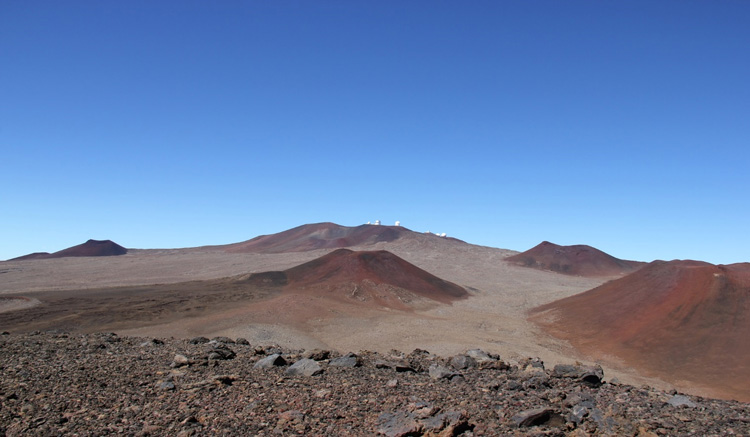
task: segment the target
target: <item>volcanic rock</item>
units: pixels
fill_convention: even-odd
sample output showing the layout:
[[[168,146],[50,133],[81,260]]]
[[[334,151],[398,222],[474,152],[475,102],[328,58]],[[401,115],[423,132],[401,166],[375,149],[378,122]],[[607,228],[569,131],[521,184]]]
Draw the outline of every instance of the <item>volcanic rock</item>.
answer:
[[[292,365],[288,368],[285,373],[289,375],[312,376],[318,375],[324,371],[319,364],[315,360],[311,359],[304,358],[299,360]]]
[[[451,379],[459,374],[443,366],[436,364],[432,364],[429,368],[428,372],[431,378],[435,380],[446,379]]]
[[[303,358],[311,359],[317,361],[327,360],[330,355],[330,351],[327,350],[315,349],[305,351],[302,355]]]
[[[184,355],[180,354],[176,354],[173,359],[173,361],[171,367],[181,367],[189,365],[190,361],[189,358]]]
[[[75,335],[43,333],[32,335],[0,335],[0,362],[4,370],[0,383],[0,429],[4,435],[142,435],[146,432],[159,435],[387,435],[451,436],[464,435],[750,435],[750,406],[744,403],[683,396],[700,408],[670,406],[667,400],[678,397],[652,388],[605,384],[592,388],[571,377],[550,377],[552,372],[541,370],[548,378],[548,385],[529,386],[522,390],[507,391],[499,381],[525,381],[529,376],[516,365],[504,370],[471,368],[462,371],[466,383],[459,386],[432,379],[427,372],[396,373],[375,370],[375,363],[401,354],[363,353],[361,367],[347,368],[328,366],[325,372],[314,378],[285,377],[285,369],[273,367],[263,370],[254,368],[251,350],[240,351],[242,358],[221,362],[219,367],[194,366],[188,371],[167,368],[176,351],[187,356],[200,356],[207,346],[174,339],[163,340],[160,347],[139,348],[147,339],[128,337],[110,343],[106,334]],[[409,354],[431,364],[441,365],[446,361],[429,353]],[[305,353],[272,346],[267,349],[291,356]],[[88,345],[107,345],[91,350]]]
[[[347,353],[346,355],[329,360],[329,366],[338,367],[356,367],[362,364],[358,356],[352,353]]]
[[[491,355],[480,349],[472,349],[467,351],[465,355],[472,358],[476,361],[482,363],[480,362],[494,361],[500,358],[498,357],[492,357]]]
[[[456,355],[451,360],[451,366],[456,369],[459,370],[475,367],[477,366],[477,362],[472,357],[465,355]]]
[[[603,376],[603,369],[599,366],[570,365],[561,364],[554,366],[552,373],[552,377],[564,377],[578,379],[592,386],[597,386],[601,384]]]
[[[273,354],[268,356],[261,359],[255,363],[254,368],[259,369],[269,369],[275,366],[282,366],[286,364],[286,360],[279,354]]]
[[[675,407],[680,407],[684,406],[694,408],[698,406],[693,402],[686,396],[682,395],[675,395],[666,402]]]

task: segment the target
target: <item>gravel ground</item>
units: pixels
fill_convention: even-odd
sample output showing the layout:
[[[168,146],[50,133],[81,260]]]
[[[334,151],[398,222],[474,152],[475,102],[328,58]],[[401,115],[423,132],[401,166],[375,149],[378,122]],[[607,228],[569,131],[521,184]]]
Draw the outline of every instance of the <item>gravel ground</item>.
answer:
[[[10,436],[27,435],[343,435],[431,436],[528,435],[750,435],[750,405],[620,384],[603,376],[601,368],[574,364],[545,369],[538,358],[507,362],[476,350],[445,359],[418,349],[406,355],[396,351],[384,354],[361,351],[352,356],[322,350],[296,351],[269,345],[242,344],[226,338],[185,340],[127,337],[110,334],[47,333],[0,336],[0,432]]]

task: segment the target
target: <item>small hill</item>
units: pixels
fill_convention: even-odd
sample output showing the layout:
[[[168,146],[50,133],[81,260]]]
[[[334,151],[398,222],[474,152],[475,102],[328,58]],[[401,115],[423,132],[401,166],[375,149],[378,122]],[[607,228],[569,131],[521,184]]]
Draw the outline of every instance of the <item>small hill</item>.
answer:
[[[308,224],[275,234],[259,236],[247,241],[223,246],[227,252],[281,253],[290,252],[301,252],[319,249],[334,249],[357,246],[373,245],[380,242],[391,242],[403,238],[414,237],[421,234],[400,226],[364,225],[353,227],[349,227],[327,222],[326,223]],[[450,239],[456,241],[460,240]]]
[[[565,338],[585,352],[603,356],[610,354],[626,361],[629,365],[656,373],[669,380],[685,380],[701,383],[745,401],[750,401],[750,349],[747,342],[750,337],[750,263],[715,266],[704,261],[669,261],[655,261],[636,272],[583,293],[545,305],[534,310],[532,318],[553,334]]]
[[[570,275],[589,277],[599,277],[623,275],[637,270],[647,263],[624,260],[616,258],[591,246],[583,245],[562,246],[545,241],[531,249],[505,259],[507,261],[518,265]]]
[[[54,253],[39,252],[12,259],[12,260],[47,259],[69,257],[90,257],[113,256],[122,255],[127,253],[127,249],[110,240],[95,240],[91,239],[86,242]]]
[[[42,259],[49,258],[51,254],[48,252],[36,252],[30,254],[10,259],[9,261],[31,260],[38,259]]]
[[[416,299],[424,298],[443,303],[449,303],[457,299],[468,297],[467,291],[462,287],[441,279],[386,251],[353,251],[346,249],[338,249],[324,256],[282,272],[266,272],[251,275],[248,280],[256,285],[272,287],[283,287],[286,292],[303,292],[307,294],[320,294],[326,297],[345,298],[350,301],[357,300],[396,309],[409,309],[409,303]]]

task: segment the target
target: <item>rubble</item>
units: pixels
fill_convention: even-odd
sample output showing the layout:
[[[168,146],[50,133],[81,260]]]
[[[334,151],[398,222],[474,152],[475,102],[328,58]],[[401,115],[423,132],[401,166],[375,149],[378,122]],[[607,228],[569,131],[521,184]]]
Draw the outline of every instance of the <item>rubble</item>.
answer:
[[[383,354],[363,351],[342,356],[334,351],[293,351],[278,347],[216,341],[215,345],[200,341],[119,337],[113,334],[76,335],[61,333],[39,333],[32,335],[0,335],[0,435],[16,436],[53,435],[316,435],[457,436],[534,435],[750,435],[750,404],[705,398],[641,387],[609,383],[600,368],[576,364],[548,369],[537,358],[508,363],[476,349],[462,356],[473,358],[438,357],[425,351]],[[311,369],[311,377],[293,373],[295,366]],[[598,384],[592,384],[591,374],[598,378]]]

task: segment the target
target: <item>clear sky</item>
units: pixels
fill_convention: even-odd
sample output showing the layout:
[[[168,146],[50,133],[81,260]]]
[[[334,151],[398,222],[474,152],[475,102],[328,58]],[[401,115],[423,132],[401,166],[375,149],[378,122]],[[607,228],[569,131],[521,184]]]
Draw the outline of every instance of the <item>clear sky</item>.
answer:
[[[471,243],[523,251],[546,239],[559,244],[589,244],[623,259],[697,259],[717,263],[750,262],[750,1],[741,0],[703,1],[348,1],[4,1],[0,2],[0,260],[38,251],[55,251],[93,239],[110,239],[128,248],[168,248],[231,243],[309,223],[328,221],[351,226],[378,219],[420,231],[444,232]]]

